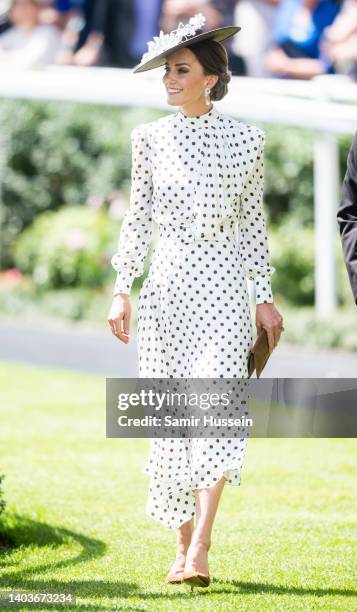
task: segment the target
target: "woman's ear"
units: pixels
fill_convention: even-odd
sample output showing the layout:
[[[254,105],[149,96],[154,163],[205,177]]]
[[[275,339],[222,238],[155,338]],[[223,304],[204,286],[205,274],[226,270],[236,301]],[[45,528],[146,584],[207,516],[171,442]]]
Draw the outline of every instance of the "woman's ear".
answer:
[[[214,75],[215,78],[211,79],[206,83],[206,87],[209,87],[211,89],[215,86],[218,81],[219,78],[218,75]]]

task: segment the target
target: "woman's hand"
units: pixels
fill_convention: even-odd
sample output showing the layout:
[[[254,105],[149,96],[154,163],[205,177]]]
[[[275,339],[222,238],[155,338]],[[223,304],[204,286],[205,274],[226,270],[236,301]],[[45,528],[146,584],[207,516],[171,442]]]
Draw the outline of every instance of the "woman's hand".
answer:
[[[269,348],[270,354],[278,344],[283,326],[283,319],[273,303],[269,303],[256,304],[256,325],[258,336],[262,328],[266,330],[268,336]]]
[[[113,333],[118,339],[123,341],[127,345],[129,341],[129,335],[131,311],[131,307],[129,299],[129,294],[119,293],[114,296],[113,302],[107,319]]]

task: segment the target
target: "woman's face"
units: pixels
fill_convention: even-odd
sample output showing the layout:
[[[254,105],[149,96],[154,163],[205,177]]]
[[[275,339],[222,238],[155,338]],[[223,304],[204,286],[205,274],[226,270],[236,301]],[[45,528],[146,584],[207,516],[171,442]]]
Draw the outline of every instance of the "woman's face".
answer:
[[[183,48],[172,53],[167,56],[164,71],[163,82],[166,88],[168,96],[168,103],[175,106],[182,106],[189,105],[196,102],[204,102],[205,93],[204,91],[206,87],[212,88],[218,80],[218,75],[204,75],[203,68],[194,54],[189,48]]]

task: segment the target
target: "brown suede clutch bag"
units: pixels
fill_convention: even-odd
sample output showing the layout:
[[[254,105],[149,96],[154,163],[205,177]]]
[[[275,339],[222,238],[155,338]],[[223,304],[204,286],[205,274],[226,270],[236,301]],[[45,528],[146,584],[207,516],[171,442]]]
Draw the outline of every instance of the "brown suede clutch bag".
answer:
[[[250,352],[248,359],[248,377],[250,378],[255,369],[257,378],[259,378],[267,362],[270,355],[269,350],[268,336],[266,330],[263,328],[259,334]]]

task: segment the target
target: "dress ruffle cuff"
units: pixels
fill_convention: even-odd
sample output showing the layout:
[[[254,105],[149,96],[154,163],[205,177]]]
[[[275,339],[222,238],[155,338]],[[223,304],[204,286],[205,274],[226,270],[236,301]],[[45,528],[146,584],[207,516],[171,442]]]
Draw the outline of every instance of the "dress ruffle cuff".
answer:
[[[113,295],[119,293],[123,293],[130,294],[130,293],[135,276],[133,273],[127,270],[122,271],[118,272],[113,290]]]
[[[111,264],[114,269],[117,273],[115,284],[113,290],[113,296],[117,293],[123,293],[130,294],[132,286],[134,280],[137,275],[136,267],[125,267],[116,253],[111,259]]]
[[[248,278],[254,281],[255,293],[255,304],[268,303],[274,303],[272,288],[271,283],[271,277],[275,270],[274,266],[265,266],[260,268],[248,269],[246,273]]]

